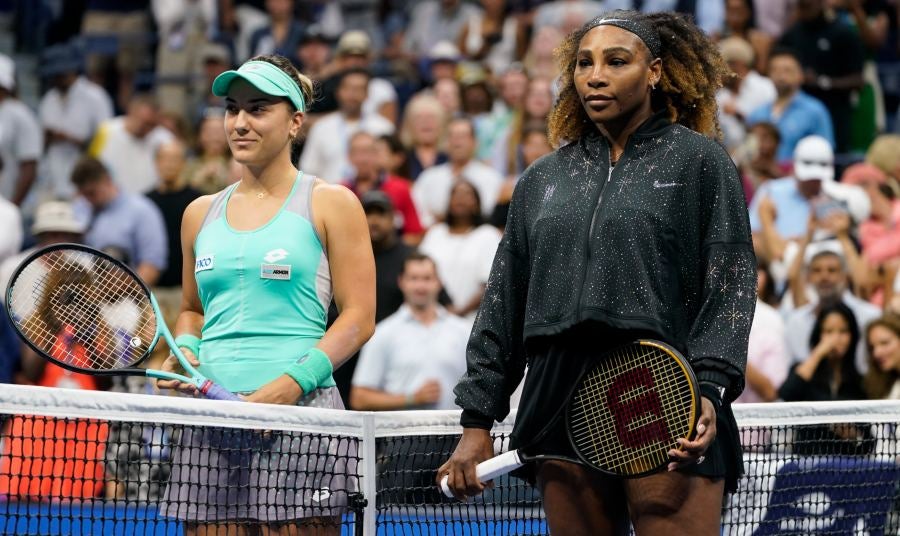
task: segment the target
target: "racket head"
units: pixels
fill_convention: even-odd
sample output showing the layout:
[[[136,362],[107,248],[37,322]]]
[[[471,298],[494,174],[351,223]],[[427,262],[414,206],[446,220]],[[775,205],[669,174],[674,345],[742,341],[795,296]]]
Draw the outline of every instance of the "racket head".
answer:
[[[6,289],[6,312],[15,330],[30,348],[47,359],[71,371],[99,375],[126,374],[144,374],[144,370],[134,368],[150,355],[159,337],[157,319],[151,304],[149,288],[126,265],[104,253],[80,244],[63,243],[44,247],[29,255],[15,270]]]
[[[640,477],[659,471],[669,464],[668,450],[680,448],[676,441],[681,438],[694,438],[701,408],[698,382],[687,360],[674,348],[659,341],[642,339],[621,346],[604,354],[596,364],[585,371],[575,389],[566,410],[566,426],[572,447],[583,463],[605,474],[629,478]]]

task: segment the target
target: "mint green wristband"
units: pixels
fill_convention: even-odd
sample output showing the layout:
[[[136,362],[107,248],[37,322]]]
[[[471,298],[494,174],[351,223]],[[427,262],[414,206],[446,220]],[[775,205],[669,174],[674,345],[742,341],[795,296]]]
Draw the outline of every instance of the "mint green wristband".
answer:
[[[175,340],[176,345],[180,348],[185,348],[191,351],[195,357],[199,358],[200,352],[200,347],[201,339],[191,334],[183,334],[178,336]]]
[[[332,364],[326,353],[319,348],[313,347],[308,350],[300,359],[289,367],[284,373],[296,381],[301,388],[304,394],[309,394],[317,388],[325,384],[331,377],[333,370]]]

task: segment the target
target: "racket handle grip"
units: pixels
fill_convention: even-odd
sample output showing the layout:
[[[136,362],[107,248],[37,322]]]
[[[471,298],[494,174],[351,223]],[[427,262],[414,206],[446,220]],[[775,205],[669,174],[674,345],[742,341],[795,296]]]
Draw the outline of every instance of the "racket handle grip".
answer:
[[[210,399],[217,400],[239,401],[241,400],[238,396],[215,383],[207,379],[200,388],[201,393]]]
[[[476,467],[476,475],[479,481],[484,482],[490,481],[511,471],[520,467],[524,464],[519,454],[518,450],[513,450],[494,457],[478,464]],[[448,476],[444,475],[441,481],[441,488],[446,497],[454,497],[448,485]]]

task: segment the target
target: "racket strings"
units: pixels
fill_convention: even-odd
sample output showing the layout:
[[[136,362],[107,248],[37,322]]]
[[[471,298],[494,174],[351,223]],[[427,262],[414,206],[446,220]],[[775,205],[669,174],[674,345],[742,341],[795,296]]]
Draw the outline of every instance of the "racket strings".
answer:
[[[604,363],[590,372],[579,387],[570,408],[569,424],[573,445],[584,459],[600,469],[622,475],[640,474],[660,467],[668,461],[668,449],[677,448],[676,440],[691,433],[693,424],[692,415],[693,389],[690,378],[674,357],[658,347],[650,345],[629,345],[609,355]]]
[[[82,250],[68,249],[54,249],[34,258],[20,270],[11,286],[8,308],[17,327],[29,342],[48,356],[64,364],[87,370],[109,370],[133,366],[149,351],[156,335],[156,322],[149,299],[142,285],[128,272],[106,258]]]

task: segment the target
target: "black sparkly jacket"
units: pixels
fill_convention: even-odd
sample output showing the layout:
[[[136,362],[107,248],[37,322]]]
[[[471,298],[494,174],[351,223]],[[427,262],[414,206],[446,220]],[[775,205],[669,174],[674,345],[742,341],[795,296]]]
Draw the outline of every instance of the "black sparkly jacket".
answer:
[[[630,138],[618,163],[611,168],[608,141],[595,132],[542,158],[525,171],[514,192],[504,238],[500,243],[467,349],[467,371],[455,389],[457,404],[464,409],[463,422],[501,420],[509,413],[509,397],[522,378],[528,356],[528,341],[536,337],[557,335],[583,321],[594,320],[616,329],[648,330],[678,349],[689,359],[701,384],[725,387],[725,400],[734,400],[743,389],[749,332],[755,307],[756,272],[746,204],[737,171],[725,150],[715,141],[670,121],[660,112],[643,124]]]

